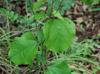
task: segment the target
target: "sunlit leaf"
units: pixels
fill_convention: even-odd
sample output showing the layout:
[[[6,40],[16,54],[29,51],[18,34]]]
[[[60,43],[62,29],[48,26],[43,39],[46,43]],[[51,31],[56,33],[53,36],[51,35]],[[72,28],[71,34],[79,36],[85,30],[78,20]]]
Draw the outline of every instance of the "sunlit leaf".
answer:
[[[66,20],[62,19],[64,20],[58,19],[51,19],[47,21],[46,21],[43,27],[43,30],[45,41],[44,43],[48,49],[54,52],[61,52],[66,51],[67,47],[68,49],[72,43],[72,42],[74,38],[75,32],[75,26],[73,22],[69,19],[64,19]]]
[[[32,64],[33,60],[35,57],[37,49],[37,45],[36,41],[33,40],[31,35],[33,35],[31,33],[27,33],[21,36],[22,37],[17,37],[14,41],[10,43],[9,48],[10,48],[9,53],[8,55],[10,59],[13,63],[18,65],[23,64]]]

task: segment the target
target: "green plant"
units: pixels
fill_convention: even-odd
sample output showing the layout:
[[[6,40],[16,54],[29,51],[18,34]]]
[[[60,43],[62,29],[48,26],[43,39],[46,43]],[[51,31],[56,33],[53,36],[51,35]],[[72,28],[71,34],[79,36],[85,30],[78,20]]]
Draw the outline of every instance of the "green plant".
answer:
[[[100,1],[100,0],[80,0],[84,3],[90,5],[94,5],[99,3]]]
[[[53,54],[58,55],[56,54],[61,54],[63,52],[68,51],[68,49],[71,45],[73,42],[73,41],[75,34],[75,24],[71,20],[67,18],[63,18],[61,15],[67,7],[68,10],[72,5],[73,2],[68,1],[70,3],[66,2],[70,5],[66,6],[62,0],[63,12],[62,10],[61,14],[55,9],[55,5],[53,9],[55,12],[51,13],[50,12],[51,16],[47,15],[48,13],[49,12],[39,11],[38,10],[38,7],[40,8],[42,6],[43,2],[41,4],[41,0],[39,0],[33,4],[34,12],[33,17],[33,21],[34,20],[36,20],[36,26],[33,27],[37,29],[36,30],[33,35],[32,33],[33,32],[27,32],[22,34],[21,37],[16,37],[11,43],[10,41],[9,47],[9,51],[8,55],[10,59],[14,64],[19,65],[23,64],[27,65],[29,64],[31,65],[33,61],[34,63],[34,58],[36,58],[38,63],[41,65],[42,62],[43,68],[42,66],[44,74],[55,74],[53,73],[59,74],[57,73],[61,74],[63,72],[65,74],[71,74],[71,71],[69,67],[68,66],[67,62],[64,60],[56,60],[59,58],[56,58],[55,62],[51,64],[46,65],[46,64],[48,60],[46,54],[47,56],[49,52],[53,52]],[[20,20],[20,22],[26,22],[25,24],[31,20],[32,20],[32,19],[27,19],[27,22],[26,20],[27,16],[23,17],[25,18],[24,20],[22,17],[18,16],[18,17]],[[38,56],[43,55],[41,58]],[[35,8],[34,5],[34,4],[37,5]],[[57,71],[53,71],[56,69],[57,69]],[[33,22],[32,23],[28,23],[28,24],[32,24]],[[60,7],[59,4],[58,7]],[[19,20],[17,19],[16,19],[17,21]],[[61,67],[62,69],[62,70],[60,69]],[[46,70],[44,69],[47,68]],[[37,14],[37,10],[38,12]],[[64,72],[63,70],[64,68]],[[43,23],[40,23],[41,22]]]
[[[96,7],[98,8],[96,8],[93,6],[100,3],[100,0],[81,0],[81,2],[88,5],[89,6],[89,10],[92,11],[100,11],[100,8]]]
[[[4,15],[6,15],[4,16],[12,22],[17,21],[15,20],[19,19],[19,15],[15,13],[12,11],[6,10],[8,9],[0,8],[0,13]]]
[[[35,16],[34,15],[32,16],[22,16],[12,11],[7,10],[9,9],[0,8],[0,13],[4,15],[11,23],[14,23],[16,20],[16,24],[17,23],[28,25],[31,25],[29,24],[34,25],[34,20],[33,20]]]
[[[73,66],[72,69],[74,69],[73,72],[72,72],[73,74],[75,69],[76,74],[80,74],[80,72],[82,72],[86,74],[91,73],[89,74],[93,74],[94,71],[94,73],[98,70],[100,70],[98,68],[100,67],[100,63],[98,62],[97,61],[95,58],[94,59],[92,55],[91,55],[93,50],[95,49],[95,46],[99,46],[97,45],[99,44],[91,39],[86,39],[80,42],[76,42],[76,40],[71,47],[70,52],[69,50],[66,54],[62,54],[64,55],[60,57],[62,58],[63,57],[67,58],[67,62],[68,62]],[[92,70],[93,71],[89,72],[88,68],[84,67],[87,66],[82,64],[86,64],[84,63],[88,63],[92,65],[92,67],[91,65]]]
[[[43,30],[42,28],[43,32],[40,33],[40,34],[36,34],[35,38],[36,37],[35,39],[34,36],[32,38],[32,34],[30,32],[28,33],[23,34],[21,37],[14,38],[16,39],[12,42],[10,44],[9,49],[10,47],[9,54],[8,53],[9,57],[13,63],[18,64],[16,65],[25,64],[31,64],[33,62],[33,58],[37,56],[34,55],[37,54],[38,49],[35,47],[40,47],[40,51],[44,52],[45,51],[44,48],[46,45],[46,52],[50,51],[49,50],[57,54],[58,53],[62,52],[67,51],[68,47],[69,48],[73,41],[75,33],[75,29],[74,24],[71,20],[64,18],[66,19],[50,19],[44,23]],[[42,38],[44,39],[40,40],[42,39],[39,39],[41,33],[42,33]],[[43,46],[39,46],[40,43]],[[37,44],[38,42],[39,40],[39,44]],[[35,32],[37,33],[37,31]],[[37,37],[38,39],[36,39]],[[44,57],[46,57],[45,55]],[[47,74],[49,74],[48,72]],[[25,57],[27,58],[24,58]],[[66,69],[67,71],[67,68]]]
[[[34,32],[33,30],[26,32],[22,32],[22,35],[10,40],[10,43],[8,43],[9,50],[8,55],[9,58],[12,63],[18,66],[21,65],[31,65],[35,62],[36,67],[34,68],[40,70],[41,73],[46,74],[73,74],[77,73],[78,74],[78,72],[71,72],[70,66],[68,65],[73,64],[74,64],[78,66],[82,72],[87,73],[85,69],[84,71],[85,68],[80,68],[84,66],[77,64],[75,63],[79,63],[80,59],[82,61],[80,62],[92,63],[92,64],[97,66],[99,64],[93,60],[92,60],[89,58],[84,58],[91,55],[91,48],[93,48],[94,44],[91,43],[93,42],[88,40],[79,43],[75,43],[73,47],[72,45],[74,41],[75,33],[76,33],[75,26],[74,22],[68,18],[65,18],[61,15],[64,15],[65,11],[69,9],[75,4],[75,0],[37,0],[36,2],[32,2],[32,0],[25,0],[26,15],[24,16],[17,14],[17,13],[7,9],[1,8],[0,9],[0,13],[4,15],[11,23],[15,23],[17,20],[17,24],[20,25],[25,26],[23,25],[28,25],[30,29],[30,26],[36,30]],[[99,0],[82,0],[82,2],[83,2],[90,5],[98,4],[99,2]],[[5,3],[10,3],[9,1],[5,0],[7,2]],[[49,56],[52,55],[53,57]],[[51,58],[48,58],[49,57]],[[69,63],[70,62],[72,63]]]
[[[76,0],[48,0],[48,8],[49,10],[47,11],[52,11],[53,8],[55,10],[58,11],[63,15],[66,10],[68,10],[74,5],[75,1]]]

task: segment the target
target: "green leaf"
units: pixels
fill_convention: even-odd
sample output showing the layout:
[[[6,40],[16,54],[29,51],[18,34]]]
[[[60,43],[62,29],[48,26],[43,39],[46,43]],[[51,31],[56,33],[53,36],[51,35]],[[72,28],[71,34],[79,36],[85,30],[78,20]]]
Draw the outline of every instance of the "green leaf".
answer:
[[[54,10],[53,13],[54,16],[60,18],[58,19],[63,19],[63,18],[59,12]]]
[[[58,61],[54,61],[51,65],[47,67],[47,70],[43,73],[46,74],[71,74],[71,71],[69,67],[68,66],[66,61],[56,60]]]
[[[52,9],[58,11],[63,15],[65,11],[70,9],[75,3],[75,0],[47,0],[48,2],[48,14],[52,13]]]
[[[100,0],[80,0],[84,3],[90,5],[94,5],[99,3],[100,1]]]
[[[44,39],[44,37],[43,30],[40,29],[39,31],[38,29],[36,33],[38,41],[39,44],[43,43]]]
[[[37,61],[40,66],[41,62],[42,64],[46,64],[46,62],[45,53],[41,51],[38,51],[38,53],[36,57]],[[41,50],[41,49],[40,48],[40,50]]]
[[[14,11],[10,11],[6,9],[2,8],[0,8],[0,14],[1,14],[5,15],[7,19],[8,19],[12,22],[16,21],[19,17],[19,15],[18,14],[13,12]]]
[[[33,60],[35,57],[37,50],[37,45],[36,41],[32,40],[31,37],[32,36],[27,36],[32,34],[28,33],[30,34],[26,33],[28,34],[24,34],[20,37],[17,37],[14,41],[10,43],[9,47],[10,49],[8,55],[10,59],[13,63],[17,65],[24,64],[32,64]]]
[[[68,10],[75,4],[75,0],[62,0],[61,7],[61,11],[60,9],[61,14],[64,14],[64,11]]]
[[[70,19],[66,19],[60,20],[62,19],[49,19],[51,20],[46,21],[43,27],[43,30],[45,42],[44,43],[48,49],[54,52],[61,52],[66,51],[67,48],[69,48],[73,41],[75,34],[75,25]]]
[[[71,72],[71,74],[80,74],[77,72]]]
[[[23,34],[22,37],[26,38],[28,40],[34,40],[35,38],[35,36],[31,33],[33,32],[27,32]]]
[[[37,11],[38,10],[42,7],[45,2],[44,0],[38,0],[38,1],[33,3],[33,11]]]
[[[20,23],[23,24],[30,25],[34,23],[33,18],[34,20],[34,15],[29,17],[28,16],[24,16],[24,17],[20,19]]]
[[[36,13],[34,14],[34,18],[35,20],[39,20],[45,18],[46,17],[46,13],[42,11],[38,13]]]
[[[93,0],[81,0],[82,2],[89,5],[92,4]]]
[[[62,14],[64,14],[64,11],[68,10],[74,5],[75,1],[76,0],[52,0],[53,2],[53,8],[57,11],[58,11]],[[52,3],[51,4],[52,6]]]

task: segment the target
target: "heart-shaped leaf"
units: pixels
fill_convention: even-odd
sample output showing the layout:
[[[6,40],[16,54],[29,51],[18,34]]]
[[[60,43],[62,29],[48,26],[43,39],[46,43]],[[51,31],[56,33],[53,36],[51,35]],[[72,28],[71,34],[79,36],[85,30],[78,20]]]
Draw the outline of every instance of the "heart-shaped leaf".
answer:
[[[73,22],[69,19],[51,19],[47,21],[46,21],[44,25],[43,30],[45,41],[44,43],[48,49],[54,52],[59,52],[66,51],[67,48],[69,48],[73,41],[75,34],[75,26]]]
[[[8,55],[9,57],[12,62],[18,65],[23,64],[31,64],[32,63],[37,51],[37,45],[36,40],[35,42],[32,38],[32,34],[30,33],[26,33],[24,34],[20,37],[17,37],[14,41],[10,43],[9,47],[10,49]],[[28,36],[29,35],[31,36]]]

